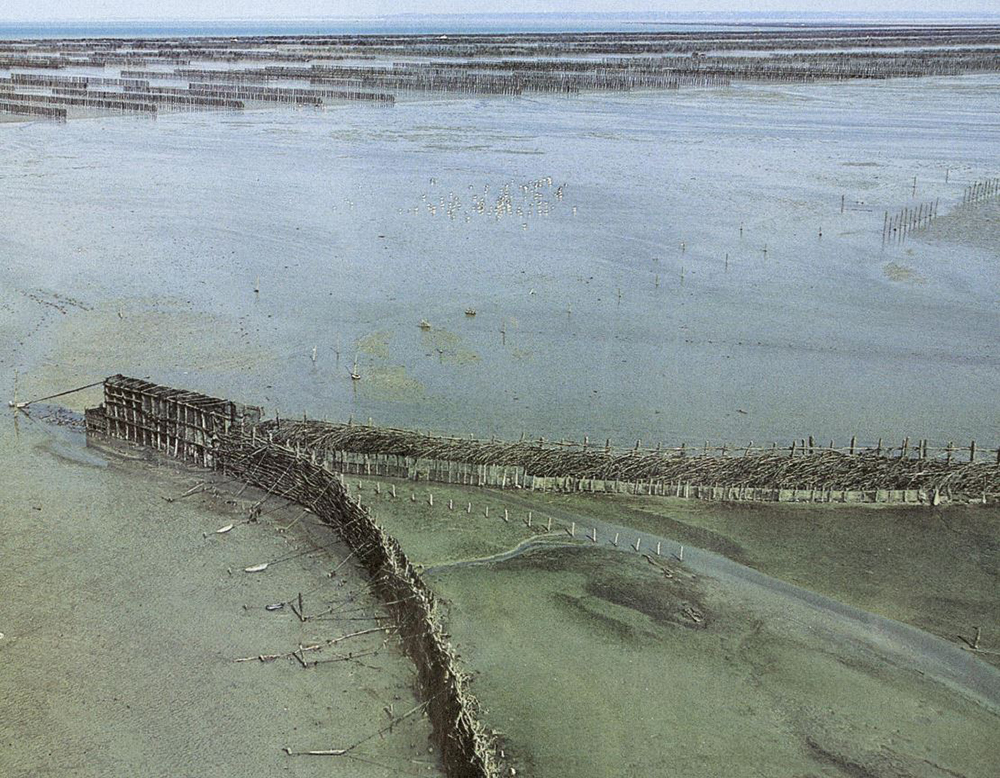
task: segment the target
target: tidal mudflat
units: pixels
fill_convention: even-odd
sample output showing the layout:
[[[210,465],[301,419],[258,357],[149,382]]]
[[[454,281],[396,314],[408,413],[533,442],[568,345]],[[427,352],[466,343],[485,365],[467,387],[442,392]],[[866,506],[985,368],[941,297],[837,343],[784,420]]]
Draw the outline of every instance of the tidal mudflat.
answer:
[[[961,30],[934,44],[901,42],[904,31],[881,31],[898,55],[830,52],[790,31],[766,62],[755,42],[716,37],[707,70],[698,74],[701,41],[627,41],[628,63],[595,77],[593,51],[553,81],[543,50],[514,46],[530,76],[499,74],[474,40],[455,81],[448,57],[426,51],[452,45],[419,38],[397,73],[369,72],[400,57],[395,42],[379,41],[374,63],[351,42],[267,53],[268,41],[246,42],[244,69],[280,65],[256,86],[221,71],[238,66],[208,44],[169,54],[96,52],[91,62],[64,67],[76,43],[47,44],[58,75],[14,61],[0,73],[0,104],[66,107],[68,121],[6,121],[0,126],[0,389],[21,401],[100,380],[112,372],[265,406],[271,415],[367,421],[463,434],[671,445],[930,440],[932,448],[974,440],[994,457],[997,369],[999,84],[991,49],[951,51]],[[663,500],[495,493],[473,488],[346,479],[396,538],[439,598],[457,649],[506,761],[528,775],[994,775],[998,682],[994,667],[962,650],[959,636],[983,628],[982,647],[995,647],[996,512],[988,506],[929,509],[699,505]],[[296,647],[348,632],[350,620],[315,631],[290,606],[303,590],[307,606],[361,609],[365,625],[379,623],[348,552],[297,508],[278,509],[254,523],[250,494],[218,482],[219,494],[177,497],[206,476],[118,460],[83,447],[81,435],[58,423],[99,401],[99,390],[59,399],[60,408],[36,405],[1,426],[3,772],[99,775],[218,773],[437,774],[441,768],[420,715],[395,721],[414,705],[413,668],[390,638],[370,633],[358,649],[374,653],[309,669]],[[316,98],[348,75],[394,100]],[[375,733],[370,751],[293,758],[287,751],[338,750]],[[621,41],[572,40],[617,58]],[[826,69],[826,79],[796,71],[803,61]],[[339,65],[329,46],[356,47]]]
[[[388,720],[385,709],[403,711],[414,706],[412,665],[399,650],[392,634],[379,630],[302,655],[317,666],[303,668],[288,652],[377,626],[380,611],[335,535],[277,499],[184,469],[158,467],[85,448],[81,434],[22,418],[0,437],[3,483],[0,588],[4,592],[0,684],[1,773],[12,778],[48,774],[89,776],[197,774],[240,775],[293,771],[297,775],[383,776],[396,770],[441,775],[425,719],[413,716],[377,743],[361,745],[349,759],[291,758],[284,752],[342,748],[379,731]],[[333,610],[333,615],[302,623],[292,611],[301,590],[308,615]],[[259,521],[246,522],[255,504],[263,505]],[[352,650],[361,657],[355,661],[336,661]],[[243,571],[270,562],[263,572]]]
[[[997,586],[997,549],[974,538],[997,520],[981,508],[954,508],[931,515],[927,508],[731,505],[665,499],[506,494],[490,490],[389,480],[348,479],[352,494],[360,495],[423,570],[444,604],[448,627],[465,662],[476,671],[475,686],[487,725],[498,733],[520,770],[537,775],[746,775],[826,774],[855,769],[874,775],[933,775],[949,770],[968,776],[989,776],[1000,761],[994,743],[1000,674],[986,664],[978,680],[969,671],[961,689],[934,671],[939,643],[905,642],[870,618],[870,612],[904,621],[959,644],[956,629],[971,639],[973,623],[995,636],[1000,620],[989,594]],[[792,583],[863,609],[848,621],[788,589]],[[733,559],[774,576],[748,579],[711,566],[713,559]],[[944,537],[931,531],[939,521],[952,528]],[[711,549],[706,567],[691,559]]]

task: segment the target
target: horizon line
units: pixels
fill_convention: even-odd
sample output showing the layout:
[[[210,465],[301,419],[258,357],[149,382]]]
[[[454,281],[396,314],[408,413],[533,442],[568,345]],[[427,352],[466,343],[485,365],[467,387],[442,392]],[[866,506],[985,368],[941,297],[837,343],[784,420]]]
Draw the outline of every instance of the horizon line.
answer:
[[[657,17],[674,19],[691,18],[752,18],[762,20],[784,18],[871,19],[875,17],[961,19],[1000,19],[1000,11],[984,10],[949,11],[929,11],[921,9],[874,9],[862,11],[813,11],[791,10],[749,11],[721,10],[674,11],[583,11],[561,12],[556,11],[512,12],[501,11],[470,13],[463,12],[443,13],[406,12],[385,14],[353,14],[333,16],[221,16],[217,17],[173,16],[111,17],[105,18],[83,17],[13,18],[0,17],[0,24],[57,24],[78,23],[101,24],[136,23],[243,23],[249,22],[280,23],[368,21],[407,19],[444,19],[501,18],[505,19],[544,18],[628,18]]]

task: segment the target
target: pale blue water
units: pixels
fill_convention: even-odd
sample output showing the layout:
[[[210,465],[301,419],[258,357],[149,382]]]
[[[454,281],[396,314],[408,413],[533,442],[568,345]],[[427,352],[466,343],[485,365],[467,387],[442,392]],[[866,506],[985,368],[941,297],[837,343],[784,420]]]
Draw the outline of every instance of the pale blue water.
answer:
[[[992,205],[966,226],[948,219],[902,246],[880,247],[883,212],[940,198],[942,215],[952,211],[968,182],[995,176],[1000,147],[996,76],[578,97],[405,100],[390,110],[351,105],[325,110],[163,115],[156,121],[115,118],[0,126],[0,174],[6,198],[0,218],[1,304],[45,319],[33,333],[13,327],[0,352],[7,394],[13,367],[21,370],[23,391],[42,395],[119,371],[281,409],[283,414],[363,419],[468,434],[678,443],[787,441],[812,434],[821,439],[979,441],[982,449],[996,447],[1000,377],[1000,263],[988,236]],[[33,290],[71,295],[93,310],[59,313],[24,296]],[[496,219],[495,200],[509,183],[513,212]],[[385,332],[386,346],[365,351],[354,344],[374,332]],[[355,352],[363,379],[348,377]],[[424,317],[435,326],[428,336],[417,327]],[[409,383],[384,379],[403,370]]]

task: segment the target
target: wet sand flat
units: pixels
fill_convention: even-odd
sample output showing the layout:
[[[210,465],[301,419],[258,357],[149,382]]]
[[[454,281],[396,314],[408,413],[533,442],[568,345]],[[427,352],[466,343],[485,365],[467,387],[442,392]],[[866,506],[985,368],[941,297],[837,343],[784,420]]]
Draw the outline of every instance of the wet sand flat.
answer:
[[[428,752],[429,726],[419,715],[401,724],[392,735],[359,748],[354,758],[291,757],[282,750],[342,748],[379,730],[388,720],[384,707],[393,705],[398,714],[414,705],[412,664],[381,631],[304,657],[327,660],[349,652],[375,652],[356,661],[335,661],[305,670],[291,658],[237,663],[233,659],[282,652],[374,626],[378,609],[368,596],[362,578],[343,562],[347,553],[327,528],[308,524],[301,511],[266,503],[260,523],[246,524],[247,507],[264,495],[244,492],[233,507],[225,490],[217,497],[198,494],[167,503],[203,481],[207,475],[125,461],[83,449],[81,437],[20,418],[17,435],[9,418],[0,436],[3,481],[0,588],[3,592],[0,687],[0,774],[16,778],[46,774],[89,776],[220,775],[384,776],[405,773],[439,775],[435,754]],[[302,590],[307,614],[335,607],[344,614],[302,624],[289,607],[267,612],[266,605],[293,599]],[[264,572],[249,574],[243,568],[272,561]],[[217,529],[236,523],[230,533],[216,534]]]

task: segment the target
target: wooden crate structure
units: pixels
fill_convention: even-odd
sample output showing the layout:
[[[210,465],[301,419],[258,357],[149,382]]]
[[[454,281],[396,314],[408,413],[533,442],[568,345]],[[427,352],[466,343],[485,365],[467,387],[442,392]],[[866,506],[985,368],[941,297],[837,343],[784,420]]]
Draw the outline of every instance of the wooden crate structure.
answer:
[[[88,415],[88,429],[103,432],[110,437],[128,441],[162,451],[174,457],[209,467],[213,466],[218,439],[235,428],[259,424],[263,409],[197,393],[154,384],[143,380],[115,374],[104,381],[103,430],[97,423],[96,414]]]

